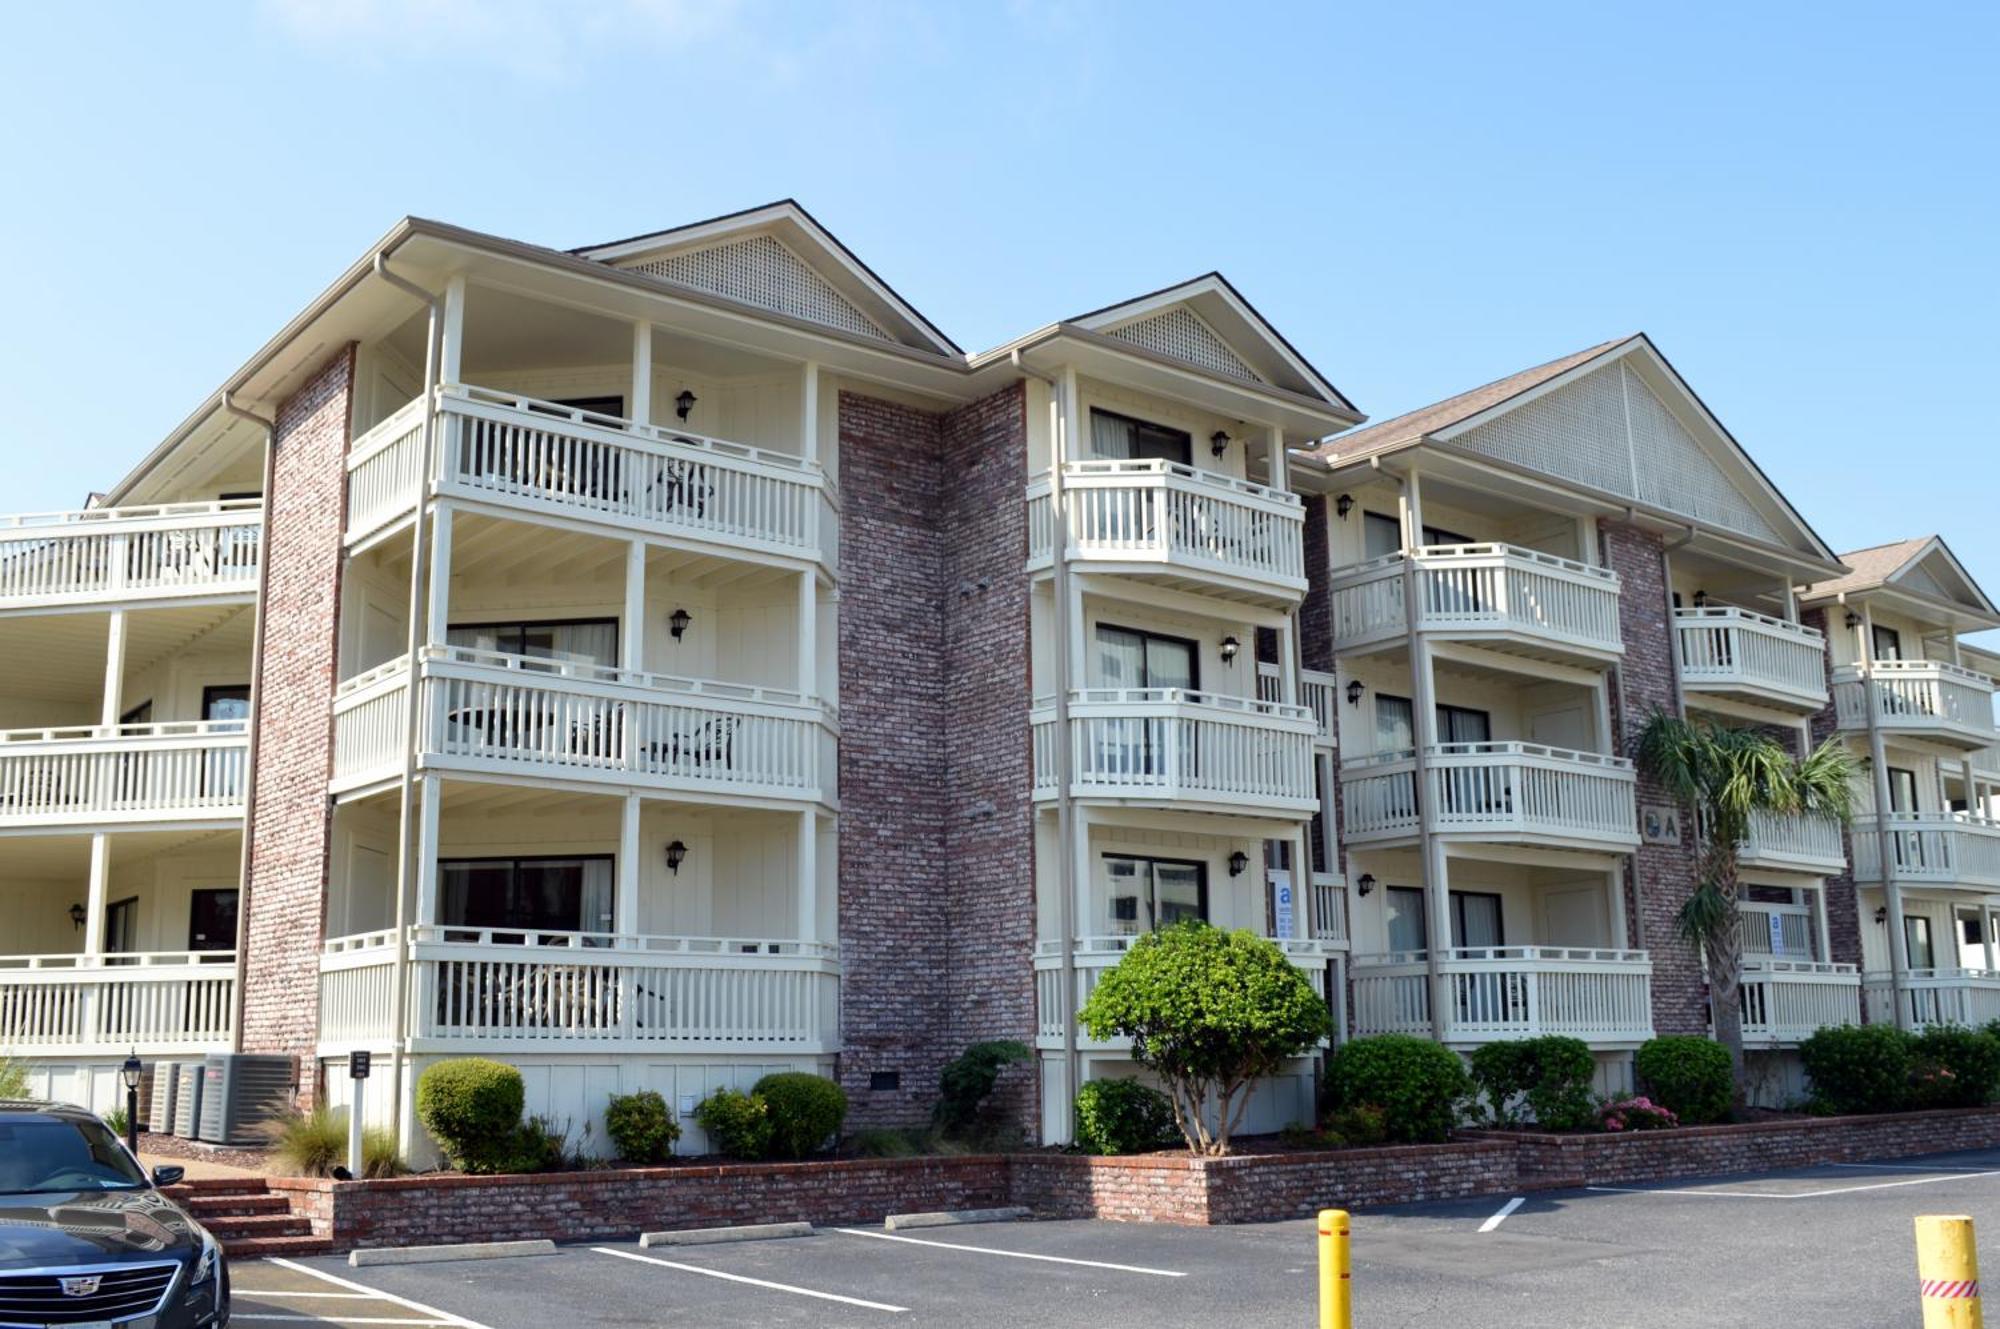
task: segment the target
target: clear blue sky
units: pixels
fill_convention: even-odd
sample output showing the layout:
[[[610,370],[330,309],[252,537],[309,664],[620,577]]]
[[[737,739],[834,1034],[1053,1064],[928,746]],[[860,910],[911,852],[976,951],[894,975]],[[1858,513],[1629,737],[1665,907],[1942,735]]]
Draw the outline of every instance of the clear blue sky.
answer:
[[[557,247],[601,241],[794,195],[963,346],[978,349],[1058,318],[1219,267],[1363,409],[1380,418],[1614,335],[1644,328],[1837,549],[1938,530],[2000,596],[2000,432],[1993,409],[2000,376],[2000,6],[1984,5],[1207,4],[772,4],[749,0],[348,0],[20,7],[10,10],[0,149],[12,205],[0,210],[6,511],[73,506],[112,481],[399,216],[412,212]]]

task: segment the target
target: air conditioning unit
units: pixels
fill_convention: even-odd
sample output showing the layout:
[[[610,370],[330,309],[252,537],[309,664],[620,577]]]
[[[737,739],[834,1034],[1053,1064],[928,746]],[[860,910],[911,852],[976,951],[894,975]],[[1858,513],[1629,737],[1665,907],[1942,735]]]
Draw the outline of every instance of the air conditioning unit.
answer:
[[[264,1142],[256,1128],[265,1122],[286,1114],[291,1108],[295,1075],[294,1062],[289,1055],[233,1053],[208,1055],[204,1069],[199,1138],[205,1142],[229,1145],[255,1144]]]
[[[201,1104],[203,1092],[204,1066],[199,1062],[177,1064],[177,1084],[171,1130],[172,1134],[187,1139],[196,1138],[201,1118]]]
[[[162,1061],[153,1064],[147,1115],[148,1130],[170,1135],[175,1129],[175,1111],[177,1107],[180,1063]]]

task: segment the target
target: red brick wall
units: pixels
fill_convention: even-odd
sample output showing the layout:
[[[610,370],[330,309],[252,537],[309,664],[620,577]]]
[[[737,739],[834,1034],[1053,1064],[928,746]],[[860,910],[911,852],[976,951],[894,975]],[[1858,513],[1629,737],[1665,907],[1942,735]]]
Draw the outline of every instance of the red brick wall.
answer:
[[[1304,495],[1303,554],[1309,590],[1299,610],[1298,627],[1304,669],[1330,673],[1334,670],[1335,661],[1331,623],[1329,531],[1327,527],[1329,498],[1323,495]]]
[[[1633,757],[1639,734],[1655,709],[1671,714],[1678,710],[1678,689],[1668,617],[1664,547],[1658,536],[1622,523],[1599,522],[1603,561],[1621,577],[1620,615],[1625,652],[1621,666],[1623,704],[1613,689],[1613,729],[1618,754]],[[1696,873],[1696,851],[1691,828],[1684,827],[1681,846],[1643,845],[1633,854],[1630,869],[1643,897],[1643,911],[1635,907],[1628,889],[1628,916],[1638,924],[1637,945],[1650,952],[1653,969],[1651,987],[1655,1029],[1661,1033],[1708,1033],[1705,986],[1697,953],[1676,936],[1673,917],[1690,892]],[[1637,793],[1638,805],[1673,804],[1663,787],[1641,773]]]
[[[313,1052],[317,1038],[317,978],[331,833],[328,787],[332,754],[332,703],[337,671],[337,625],[346,501],[344,464],[350,429],[355,348],[350,344],[333,357],[277,414],[270,493],[265,498],[265,551],[268,585],[263,607],[263,656],[258,665],[257,758],[246,895],[243,1042],[246,1051],[291,1053],[299,1060],[301,1097],[309,1102],[314,1091]]]
[[[1825,879],[1824,885],[1830,952],[1826,959],[1836,963],[1862,964],[1862,950],[1857,892],[1852,872],[1854,857],[1852,832],[1842,829],[1843,854],[1849,870]],[[1830,699],[1828,704],[1809,720],[1811,740],[1817,746],[1837,732],[1835,709]],[[1831,663],[1828,615],[1824,609],[1812,609],[1800,613],[1801,623],[1829,634],[1827,668],[1831,696]]]

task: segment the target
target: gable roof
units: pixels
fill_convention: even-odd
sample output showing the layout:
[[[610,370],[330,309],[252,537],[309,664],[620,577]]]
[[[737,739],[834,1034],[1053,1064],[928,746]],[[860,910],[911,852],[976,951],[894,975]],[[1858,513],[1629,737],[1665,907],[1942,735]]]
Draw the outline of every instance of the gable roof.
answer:
[[[1953,598],[1976,606],[1989,617],[2000,612],[1939,535],[1928,535],[1841,554],[1840,560],[1850,568],[1848,573],[1807,587],[1802,598],[1812,601],[1890,588],[1932,601],[1950,602]],[[1955,590],[1924,571],[1924,565],[1936,559],[1948,581],[1958,583]]]
[[[960,358],[962,350],[794,200],[787,199],[677,227],[567,251],[574,255],[668,283],[721,295],[755,308],[794,315],[856,333]]]

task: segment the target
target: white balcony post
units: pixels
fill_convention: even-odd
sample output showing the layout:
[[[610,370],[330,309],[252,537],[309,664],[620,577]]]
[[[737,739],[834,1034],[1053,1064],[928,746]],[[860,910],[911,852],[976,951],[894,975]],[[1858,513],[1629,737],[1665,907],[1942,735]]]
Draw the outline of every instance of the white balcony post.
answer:
[[[1065,665],[1059,686],[1066,691],[1073,691],[1089,687],[1088,627],[1085,614],[1083,590],[1079,579],[1072,575],[1067,580],[1068,612],[1067,616],[1068,642]]]
[[[1818,953],[1815,958],[1823,962],[1831,961],[1830,923],[1828,913],[1826,890],[1823,885],[1809,892],[1815,903],[1814,915],[1818,941]]]
[[[817,609],[818,593],[816,572],[811,569],[801,571],[799,579],[798,629],[798,690],[803,698],[817,695]]]
[[[633,540],[628,543],[625,575],[623,620],[621,625],[620,658],[621,668],[637,673],[644,668],[647,544],[642,540]]]
[[[1283,429],[1278,426],[1269,426],[1266,433],[1267,471],[1266,483],[1269,488],[1282,492],[1289,491],[1289,487]]]
[[[455,274],[447,280],[444,293],[443,323],[440,340],[439,382],[447,387],[461,384],[463,356],[464,324],[467,290],[464,274]]]
[[[1298,669],[1295,649],[1296,631],[1296,616],[1288,613],[1277,627],[1278,649],[1278,664],[1280,680],[1280,700],[1289,705],[1298,704]]]
[[[1089,907],[1092,889],[1092,866],[1090,846],[1091,812],[1087,807],[1079,806],[1074,811],[1073,873],[1074,891],[1072,916],[1074,936],[1064,939],[1065,948],[1073,951],[1077,937],[1094,933],[1095,923]]]
[[[1591,692],[1593,704],[1596,733],[1595,751],[1600,754],[1612,756],[1617,750],[1613,739],[1608,678],[1601,673],[1592,684]]]
[[[1605,871],[1605,881],[1608,895],[1611,935],[1616,946],[1623,950],[1629,943],[1629,937],[1626,904],[1622,887],[1623,876],[1620,869],[1615,868]]]
[[[107,640],[100,718],[100,723],[108,728],[117,724],[122,713],[122,685],[125,668],[126,644],[126,614],[124,610],[114,610],[108,615]]]
[[[428,570],[426,644],[433,646],[444,644],[448,636],[453,508],[449,501],[440,500],[436,506],[431,533],[432,551]],[[412,686],[416,680],[416,661],[412,661]]]
[[[644,425],[652,424],[651,407],[653,332],[651,324],[642,321],[634,323],[630,399],[626,406],[626,417]]]
[[[808,361],[802,365],[801,407],[801,454],[810,465],[819,461],[819,409],[820,367],[817,363]]]
[[[1995,970],[1995,950],[1992,932],[1993,920],[1993,912],[1990,906],[1981,904],[1981,933],[1984,967],[1989,973]]]
[[[98,833],[91,836],[87,895],[84,954],[94,962],[103,955],[104,927],[108,896],[108,859],[109,839],[104,833]]]
[[[420,926],[435,926],[439,921],[439,851],[441,800],[441,778],[434,774],[426,774],[418,778],[420,802],[418,812],[416,899],[415,923]]]
[[[809,808],[799,813],[797,855],[797,936],[801,943],[818,940],[818,835],[817,812]]]
[[[622,805],[614,912],[615,916],[614,929],[622,945],[632,944],[628,940],[640,932],[639,906],[641,835],[641,800],[637,794],[627,794]]]
[[[1898,1028],[1909,1029],[1906,935],[1892,827],[1893,803],[1889,783],[1886,746],[1881,726],[1881,702],[1873,652],[1873,623],[1869,601],[1861,600],[1858,651],[1861,666],[1876,811],[1876,831],[1885,903],[1892,995]]]

